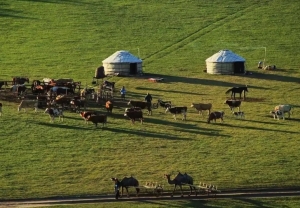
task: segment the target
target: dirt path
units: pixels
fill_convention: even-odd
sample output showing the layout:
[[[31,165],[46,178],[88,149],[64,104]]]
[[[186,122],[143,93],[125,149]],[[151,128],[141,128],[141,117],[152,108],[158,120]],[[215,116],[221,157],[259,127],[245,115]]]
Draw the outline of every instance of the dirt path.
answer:
[[[250,190],[230,190],[224,191],[215,196],[210,196],[204,195],[187,197],[181,198],[179,194],[174,195],[174,197],[170,197],[170,193],[164,193],[159,197],[149,194],[142,194],[138,197],[124,197],[116,200],[113,195],[107,195],[84,197],[73,197],[41,199],[33,199],[11,200],[0,200],[0,208],[9,207],[39,207],[59,205],[85,204],[105,202],[143,201],[160,200],[205,200],[213,198],[216,199],[224,199],[228,198],[232,199],[237,198],[259,198],[282,197],[293,197],[297,196],[300,197],[300,188],[295,189],[272,189]]]

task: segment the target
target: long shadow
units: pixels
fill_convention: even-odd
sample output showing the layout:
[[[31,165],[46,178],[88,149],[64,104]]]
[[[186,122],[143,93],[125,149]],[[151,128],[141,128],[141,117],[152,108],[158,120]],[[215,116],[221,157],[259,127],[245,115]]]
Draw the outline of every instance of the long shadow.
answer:
[[[90,128],[85,128],[77,126],[71,126],[63,124],[55,123],[37,122],[33,122],[36,123],[38,125],[46,126],[50,127],[61,128],[65,129],[80,130],[94,130]],[[99,126],[98,128],[100,129]]]
[[[146,73],[145,76],[148,77],[162,77],[166,79],[166,81],[171,82],[178,82],[190,84],[198,84],[210,86],[215,86],[230,87],[239,86],[241,85],[236,83],[230,82],[221,81],[208,79],[194,78],[185,77],[169,75],[155,74]],[[249,86],[249,91],[251,88],[260,89],[269,89],[269,88],[253,86]]]
[[[300,82],[300,78],[297,77],[285,76],[277,74],[271,74],[265,73],[253,72],[252,75],[246,77],[251,78],[259,79],[270,80],[284,82],[291,82],[298,83]],[[276,73],[276,70],[275,71]]]
[[[83,2],[80,0],[20,0],[23,1],[33,2],[48,3],[64,4],[72,4],[87,5],[95,5],[92,3]]]
[[[274,124],[274,122],[261,121],[255,120],[250,120],[244,119],[241,121],[246,121],[255,123],[268,124]],[[275,125],[287,125],[284,123],[278,123]],[[269,118],[267,119],[274,119],[270,117],[271,116],[265,116]]]
[[[122,133],[136,135],[141,137],[141,139],[149,137],[152,138],[157,138],[171,140],[182,140],[184,141],[189,140],[193,140],[191,139],[181,138],[177,136],[168,134],[162,134],[154,132],[147,131],[143,130],[137,131],[125,129],[110,128],[106,128],[105,130],[110,131],[116,133]],[[142,125],[138,122],[135,122],[137,123],[133,125]],[[144,123],[143,125],[145,125]]]
[[[275,130],[275,132],[290,133],[297,133],[299,132],[287,131],[283,130],[271,129],[263,128],[255,127],[243,126],[239,126],[233,125],[226,123],[213,123],[213,125],[226,126],[234,128],[238,128],[247,129],[255,130],[268,131],[274,132]]]
[[[170,90],[156,89],[144,87],[136,87],[136,89],[141,90],[153,91],[166,92],[178,93],[183,94],[199,95],[206,95],[208,94],[198,93],[190,92],[186,92],[174,90]]]

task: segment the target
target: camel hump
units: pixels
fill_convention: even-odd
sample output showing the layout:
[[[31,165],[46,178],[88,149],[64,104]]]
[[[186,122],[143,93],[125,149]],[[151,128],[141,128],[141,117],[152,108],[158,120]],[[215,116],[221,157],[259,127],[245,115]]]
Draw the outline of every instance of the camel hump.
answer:
[[[132,177],[125,177],[121,180],[123,181],[121,182],[123,186],[139,186],[139,184],[138,180],[131,176]]]

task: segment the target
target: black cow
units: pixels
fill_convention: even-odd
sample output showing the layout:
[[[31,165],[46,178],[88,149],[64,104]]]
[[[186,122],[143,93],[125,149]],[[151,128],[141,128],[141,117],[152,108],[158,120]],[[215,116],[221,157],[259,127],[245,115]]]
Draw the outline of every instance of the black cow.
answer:
[[[214,111],[216,112],[211,112],[209,115],[207,122],[208,123],[213,120],[215,123],[216,121],[216,119],[221,119],[221,122],[223,122],[223,117],[225,113],[222,111]]]
[[[132,123],[136,123],[135,122],[136,119],[140,119],[141,120],[141,124],[143,124],[143,112],[141,111],[136,110],[132,109],[126,109],[124,115],[125,116],[129,118],[132,122]]]
[[[176,120],[176,114],[183,114],[183,116],[182,120],[186,120],[187,107],[185,106],[183,107],[167,107],[167,108],[165,112],[169,112],[174,115],[174,119]]]
[[[146,107],[148,111],[148,115],[152,115],[152,112],[151,103],[150,103],[143,101],[136,101],[130,100],[128,103],[128,105],[130,105],[134,107],[138,107],[142,109],[146,109]]]
[[[89,121],[95,124],[95,126],[96,128],[98,123],[102,123],[103,124],[103,128],[107,123],[107,115],[103,115],[103,114],[101,115],[94,115],[88,116],[86,120],[87,122]]]
[[[26,82],[29,83],[29,78],[21,77],[13,77],[12,82],[13,85],[19,85],[17,84],[22,85]]]
[[[237,107],[239,112],[240,110],[240,106],[242,101],[240,100],[226,100],[224,104],[228,104],[228,105],[233,113],[234,109],[235,108]]]

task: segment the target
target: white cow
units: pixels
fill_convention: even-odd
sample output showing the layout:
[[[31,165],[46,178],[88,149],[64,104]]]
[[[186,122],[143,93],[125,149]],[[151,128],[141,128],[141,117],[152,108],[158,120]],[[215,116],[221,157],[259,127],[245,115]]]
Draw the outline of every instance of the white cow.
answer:
[[[290,118],[291,111],[292,107],[289,105],[277,105],[279,106],[275,106],[274,111],[281,111],[284,113],[282,114],[287,113],[288,113],[288,118]]]
[[[19,111],[23,108],[26,113],[26,108],[33,108],[35,111],[36,113],[38,109],[38,101],[36,100],[22,100],[18,107],[18,111]]]

